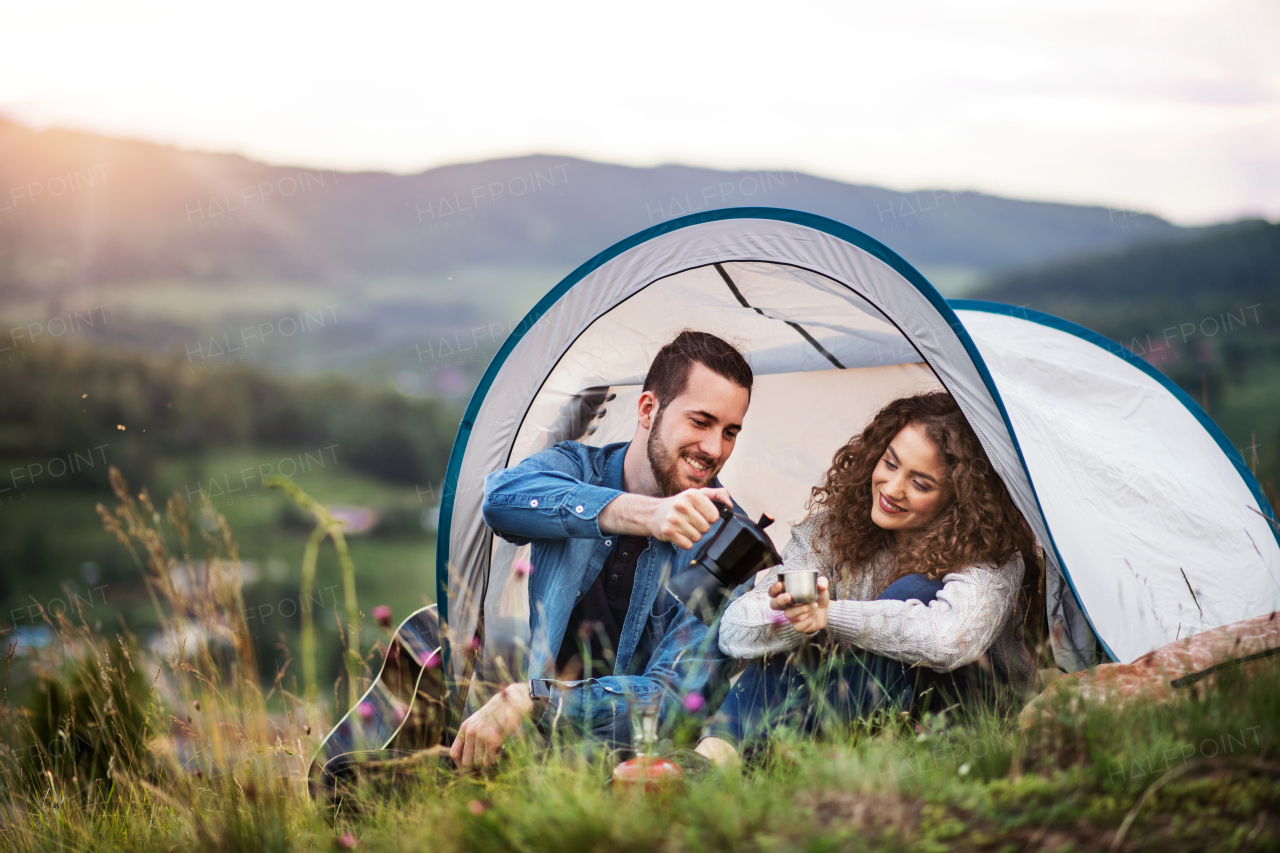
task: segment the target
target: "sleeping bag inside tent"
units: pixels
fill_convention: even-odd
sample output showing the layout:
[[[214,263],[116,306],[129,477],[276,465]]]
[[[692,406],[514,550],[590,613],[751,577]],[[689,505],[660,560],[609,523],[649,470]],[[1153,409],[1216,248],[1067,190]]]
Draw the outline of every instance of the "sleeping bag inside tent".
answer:
[[[514,567],[528,552],[496,537],[481,519],[484,476],[566,439],[597,445],[629,440],[636,426],[636,403],[648,366],[658,349],[685,327],[710,332],[737,344],[756,374],[753,398],[735,449],[719,478],[751,517],[766,511],[780,521],[767,530],[781,551],[836,450],[892,399],[941,387],[954,397],[1045,551],[1047,617],[1055,660],[1067,672],[1107,659],[1125,663],[1181,637],[1280,609],[1280,546],[1265,497],[1237,451],[1192,400],[1149,365],[1122,347],[1075,325],[1034,311],[990,303],[946,302],[916,270],[875,239],[833,220],[785,209],[743,208],[701,213],[652,227],[600,253],[550,291],[505,342],[484,376],[465,413],[449,462],[438,535],[437,602],[454,647],[476,651],[449,655],[451,677],[464,684],[477,664],[486,672],[528,638],[527,581]]]

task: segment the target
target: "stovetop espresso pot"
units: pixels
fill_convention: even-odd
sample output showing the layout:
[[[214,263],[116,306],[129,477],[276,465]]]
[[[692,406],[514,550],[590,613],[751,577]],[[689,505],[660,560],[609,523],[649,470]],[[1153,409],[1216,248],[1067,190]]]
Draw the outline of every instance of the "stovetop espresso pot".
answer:
[[[698,543],[692,563],[668,581],[667,590],[710,627],[733,589],[752,577],[762,569],[780,565],[781,559],[769,537],[762,531],[775,520],[766,513],[756,522],[717,501],[723,523],[713,534]]]

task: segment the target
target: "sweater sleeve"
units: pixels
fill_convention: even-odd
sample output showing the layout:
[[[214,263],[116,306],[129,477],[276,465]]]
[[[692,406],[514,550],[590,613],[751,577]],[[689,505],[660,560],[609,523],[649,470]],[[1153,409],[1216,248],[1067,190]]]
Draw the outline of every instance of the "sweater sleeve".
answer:
[[[828,614],[828,624],[836,640],[906,663],[926,665],[938,672],[948,672],[974,661],[991,646],[1014,609],[1024,569],[1021,557],[1016,554],[1010,562],[999,568],[978,564],[943,577],[944,586],[933,602],[883,600],[871,601],[832,601]]]
[[[720,622],[718,641],[721,652],[734,658],[757,658],[765,655],[789,651],[800,646],[806,637],[794,629],[781,613],[770,608],[769,587],[775,582],[780,571],[793,570],[816,570],[830,579],[830,573],[812,547],[811,538],[816,531],[816,519],[812,518],[792,529],[792,537],[782,554],[783,565],[761,573],[751,591],[732,602],[726,610]]]

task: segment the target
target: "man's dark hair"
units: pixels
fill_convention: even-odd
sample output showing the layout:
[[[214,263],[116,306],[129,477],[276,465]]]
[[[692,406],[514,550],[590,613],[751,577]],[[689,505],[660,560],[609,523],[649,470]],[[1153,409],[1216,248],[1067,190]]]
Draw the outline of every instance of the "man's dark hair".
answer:
[[[752,370],[737,348],[713,334],[686,329],[680,332],[675,339],[661,348],[653,360],[644,383],[642,391],[653,391],[661,408],[684,392],[692,364],[700,363],[715,373],[751,392],[753,381]]]

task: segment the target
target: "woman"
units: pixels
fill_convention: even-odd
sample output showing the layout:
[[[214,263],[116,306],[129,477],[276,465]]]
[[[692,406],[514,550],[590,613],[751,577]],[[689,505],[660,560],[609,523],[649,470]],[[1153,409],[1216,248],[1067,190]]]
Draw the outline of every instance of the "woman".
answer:
[[[818,601],[796,606],[775,573],[763,574],[751,592],[731,603],[722,619],[718,643],[725,654],[751,660],[705,733],[697,751],[716,761],[735,761],[739,749],[765,737],[772,728],[785,722],[809,732],[826,721],[857,718],[879,709],[911,706],[921,668],[964,676],[947,679],[947,686],[963,693],[996,685],[1017,694],[1029,689],[1036,670],[1024,638],[1024,627],[1039,627],[1027,614],[1042,612],[1032,533],[997,476],[991,471],[984,450],[952,398],[947,393],[931,393],[893,401],[837,453],[823,483],[813,489],[809,516],[793,530],[781,570],[818,570]]]

